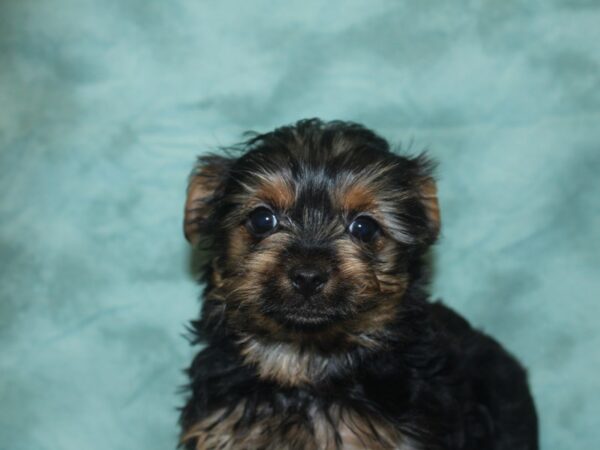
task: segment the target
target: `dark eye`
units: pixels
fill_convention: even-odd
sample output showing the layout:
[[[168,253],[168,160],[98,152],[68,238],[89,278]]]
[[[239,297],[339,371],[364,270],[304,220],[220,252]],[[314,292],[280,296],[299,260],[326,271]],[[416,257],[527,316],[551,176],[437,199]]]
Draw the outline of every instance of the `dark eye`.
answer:
[[[271,232],[276,228],[278,223],[277,218],[274,213],[267,208],[263,207],[259,207],[250,213],[248,220],[248,224],[250,229],[255,235],[259,236],[263,236]]]
[[[370,242],[377,234],[380,228],[376,221],[368,217],[364,216],[360,216],[353,221],[350,225],[348,229],[351,235],[364,242]]]

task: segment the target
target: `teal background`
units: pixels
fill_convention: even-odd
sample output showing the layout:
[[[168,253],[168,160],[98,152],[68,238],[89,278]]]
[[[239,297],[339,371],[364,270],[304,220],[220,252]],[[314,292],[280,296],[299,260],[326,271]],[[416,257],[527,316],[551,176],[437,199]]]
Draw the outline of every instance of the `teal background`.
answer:
[[[600,333],[598,327],[600,303],[600,2],[589,0],[402,1],[358,0],[339,2],[88,0],[1,0],[0,5],[0,450],[163,449],[175,448],[177,410],[183,398],[175,389],[186,381],[181,371],[194,354],[182,336],[185,322],[198,314],[198,289],[189,270],[189,253],[181,228],[185,181],[196,155],[238,141],[247,128],[262,131],[309,116],[356,120],[415,151],[426,148],[440,161],[439,184],[444,232],[435,252],[437,270],[432,291],[506,345],[526,364],[539,410],[543,450],[593,449],[600,443]]]

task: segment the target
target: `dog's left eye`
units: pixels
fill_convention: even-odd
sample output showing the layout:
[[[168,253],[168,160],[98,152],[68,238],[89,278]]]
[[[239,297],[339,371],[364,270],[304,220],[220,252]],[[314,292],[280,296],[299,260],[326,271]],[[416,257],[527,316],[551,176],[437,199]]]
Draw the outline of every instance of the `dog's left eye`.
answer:
[[[349,226],[348,230],[351,235],[364,242],[368,242],[372,241],[377,234],[380,228],[376,221],[366,216],[360,216],[353,221]]]
[[[263,207],[259,207],[250,213],[248,220],[248,225],[251,231],[257,236],[264,236],[269,233],[273,231],[277,227],[278,223],[277,218],[274,213],[267,208]]]

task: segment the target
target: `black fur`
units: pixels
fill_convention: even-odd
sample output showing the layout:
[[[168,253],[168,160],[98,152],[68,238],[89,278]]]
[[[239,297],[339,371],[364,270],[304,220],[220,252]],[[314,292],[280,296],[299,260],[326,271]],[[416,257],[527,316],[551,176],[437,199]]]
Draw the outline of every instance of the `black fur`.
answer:
[[[305,421],[304,426],[311,428],[311,413],[315,408],[325,414],[335,404],[369,417],[381,417],[411,439],[418,449],[472,450],[533,450],[538,448],[537,417],[524,370],[518,362],[490,337],[474,329],[460,316],[442,304],[430,302],[426,293],[427,277],[426,252],[435,239],[421,203],[408,198],[395,213],[413,239],[409,242],[399,242],[394,270],[408,274],[408,285],[394,316],[381,338],[384,343],[375,350],[320,342],[317,347],[336,361],[329,369],[325,378],[315,383],[287,386],[259,377],[255,367],[244,362],[238,342],[240,330],[228,321],[221,302],[210,297],[214,262],[225,258],[230,234],[240,219],[232,219],[240,206],[232,199],[257,171],[288,167],[297,183],[305,187],[290,214],[291,220],[301,221],[304,209],[313,208],[321,214],[313,218],[317,227],[334,220],[326,193],[335,187],[337,173],[364,170],[376,161],[382,164],[396,164],[399,168],[385,182],[390,189],[407,190],[420,177],[431,176],[433,164],[423,156],[415,158],[401,157],[392,152],[385,140],[359,125],[340,122],[324,123],[314,119],[250,138],[242,147],[244,154],[238,158],[211,157],[202,161],[218,165],[216,171],[222,179],[212,196],[204,201],[210,211],[197,226],[203,236],[208,263],[203,269],[206,284],[202,318],[192,324],[195,342],[204,345],[188,370],[190,395],[179,420],[184,431],[213,412],[225,408],[231,410],[244,401],[244,413],[235,426],[241,431],[267,414]],[[341,137],[354,144],[352,150],[332,161],[325,152]],[[281,293],[264,291],[266,303],[280,301]],[[328,241],[310,242],[328,255]],[[261,331],[250,328],[242,331],[259,335]],[[335,257],[325,256],[330,264],[336,264]],[[195,448],[194,442],[189,440],[187,449]],[[307,246],[305,234],[299,245]],[[369,258],[369,249],[365,248],[365,258]]]

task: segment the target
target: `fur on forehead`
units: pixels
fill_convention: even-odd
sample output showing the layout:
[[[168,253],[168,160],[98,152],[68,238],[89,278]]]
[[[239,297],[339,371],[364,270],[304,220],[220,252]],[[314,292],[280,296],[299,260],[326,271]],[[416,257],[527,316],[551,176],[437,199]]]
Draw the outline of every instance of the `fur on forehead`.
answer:
[[[310,119],[263,134],[255,134],[234,149],[245,152],[237,158],[224,158],[218,164],[214,164],[216,157],[208,157],[212,167],[206,168],[206,158],[201,159],[194,173],[210,172],[210,185],[193,177],[189,186],[201,186],[195,189],[204,198],[188,200],[188,204],[205,205],[206,214],[190,214],[191,220],[186,216],[186,234],[190,222],[195,225],[194,229],[203,230],[208,234],[214,233],[214,226],[228,216],[240,214],[263,204],[282,211],[292,208],[302,191],[326,192],[334,209],[344,214],[367,212],[379,219],[389,235],[400,242],[430,244],[437,238],[440,222],[435,185],[432,175],[434,164],[423,154],[416,157],[402,156],[392,152],[387,141],[360,125],[346,122],[323,122],[317,119]],[[197,224],[202,221],[213,224],[205,227]]]

